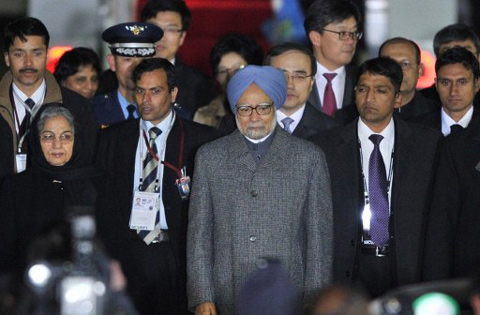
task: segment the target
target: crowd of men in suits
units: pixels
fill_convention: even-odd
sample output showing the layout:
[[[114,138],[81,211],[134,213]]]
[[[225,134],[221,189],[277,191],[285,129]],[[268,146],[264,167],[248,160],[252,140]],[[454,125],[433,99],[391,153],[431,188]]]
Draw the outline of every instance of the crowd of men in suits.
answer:
[[[183,0],[149,1],[142,13],[142,22],[116,24],[103,32],[102,37],[110,46],[111,91],[96,96],[92,102],[58,85],[46,68],[49,34],[41,21],[28,17],[14,21],[5,28],[4,57],[9,70],[0,82],[0,178],[22,172],[29,165],[28,146],[24,139],[30,122],[41,112],[43,103],[58,102],[70,110],[89,140],[87,147],[99,172],[96,217],[99,235],[109,255],[120,262],[127,281],[128,292],[140,314],[235,314],[239,291],[263,258],[278,259],[306,305],[314,303],[317,292],[332,283],[362,286],[373,298],[395,288],[424,281],[474,276],[479,269],[480,216],[476,212],[480,205],[480,166],[478,105],[480,40],[473,30],[461,24],[448,25],[435,35],[436,75],[434,87],[418,92],[416,84],[423,71],[418,44],[404,37],[390,38],[380,47],[378,57],[366,61],[358,68],[350,64],[361,36],[359,10],[351,0],[317,0],[306,12],[305,29],[312,48],[296,43],[283,43],[269,48],[262,66],[247,65],[229,79],[227,98],[238,129],[221,138],[215,129],[191,121],[196,110],[213,98],[213,82],[197,70],[180,62],[176,53],[183,43],[192,17]],[[152,202],[153,212],[143,205]],[[4,273],[11,266],[0,266]]]

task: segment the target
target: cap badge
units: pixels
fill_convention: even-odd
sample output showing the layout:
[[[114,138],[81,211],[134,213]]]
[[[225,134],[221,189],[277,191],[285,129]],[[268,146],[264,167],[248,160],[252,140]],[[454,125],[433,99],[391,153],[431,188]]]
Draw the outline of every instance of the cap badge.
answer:
[[[138,35],[145,30],[145,27],[141,26],[140,27],[136,25],[132,26],[125,26],[125,28],[133,33],[133,35]]]

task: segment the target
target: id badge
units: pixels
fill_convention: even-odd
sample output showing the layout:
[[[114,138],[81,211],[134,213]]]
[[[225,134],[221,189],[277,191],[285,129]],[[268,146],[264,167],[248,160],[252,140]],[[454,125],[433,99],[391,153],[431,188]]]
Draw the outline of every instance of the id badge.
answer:
[[[181,172],[182,176],[178,179],[176,179],[176,184],[182,200],[188,200],[190,195],[190,188],[191,182],[190,177],[186,175],[186,168],[184,167]]]
[[[158,209],[158,205],[159,197],[158,193],[145,192],[135,191],[134,195],[133,202],[129,224],[130,229],[139,230],[146,230],[150,231],[154,229],[155,225],[156,216]]]
[[[27,154],[23,153],[17,153],[16,156],[16,165],[17,173],[20,173],[26,170],[27,160]]]

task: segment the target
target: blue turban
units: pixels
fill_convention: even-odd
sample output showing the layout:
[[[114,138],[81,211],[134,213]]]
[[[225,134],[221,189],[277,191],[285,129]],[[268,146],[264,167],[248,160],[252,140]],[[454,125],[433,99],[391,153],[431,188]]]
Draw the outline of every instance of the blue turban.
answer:
[[[285,102],[287,95],[287,83],[283,71],[270,66],[261,66],[249,65],[238,71],[230,80],[227,87],[227,94],[231,109],[234,114],[236,113],[236,106],[238,101],[245,91],[251,84],[255,84],[267,94],[273,102],[276,109],[279,109]]]

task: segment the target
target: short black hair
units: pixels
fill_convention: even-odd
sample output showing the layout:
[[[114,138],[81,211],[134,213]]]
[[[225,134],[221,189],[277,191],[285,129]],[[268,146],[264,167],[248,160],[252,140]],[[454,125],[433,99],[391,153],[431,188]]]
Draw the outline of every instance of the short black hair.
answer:
[[[480,74],[479,61],[473,53],[465,48],[461,47],[456,47],[449,49],[442,54],[436,62],[435,69],[437,76],[440,69],[445,66],[453,64],[462,64],[466,69],[471,70],[473,74],[475,79],[479,78]]]
[[[13,44],[16,38],[19,38],[22,42],[26,42],[27,40],[26,36],[39,36],[43,37],[45,45],[48,49],[50,37],[48,31],[46,27],[40,20],[33,17],[24,17],[15,20],[7,24],[4,30],[4,52],[7,53],[9,49]]]
[[[141,15],[141,21],[144,22],[157,16],[158,12],[169,11],[177,12],[181,16],[182,24],[182,30],[187,31],[190,26],[192,18],[191,13],[186,4],[184,0],[149,0],[146,4],[142,10]]]
[[[311,4],[307,11],[304,26],[307,36],[312,31],[316,31],[323,34],[323,29],[329,24],[343,21],[353,16],[359,25],[361,21],[361,15],[358,6],[353,2],[349,0],[317,0]]]
[[[234,52],[240,55],[248,64],[261,65],[263,60],[263,50],[253,37],[246,35],[233,33],[222,36],[214,46],[210,53],[210,62],[213,73],[217,73],[218,67],[222,57],[228,53]]]
[[[436,55],[437,59],[440,57],[440,46],[454,41],[462,41],[471,40],[475,46],[477,51],[477,54],[480,53],[480,40],[476,32],[471,28],[463,24],[458,23],[456,24],[448,25],[437,32],[434,38],[433,46],[435,55]]]
[[[317,71],[317,66],[315,57],[310,49],[304,45],[299,43],[290,42],[286,42],[275,46],[271,47],[266,56],[264,60],[264,65],[271,65],[271,59],[284,53],[288,51],[297,51],[302,53],[309,57],[311,64],[311,71],[310,75],[314,77]]]
[[[69,77],[77,73],[81,66],[86,66],[91,65],[92,67],[97,73],[100,77],[101,73],[100,61],[96,52],[89,48],[85,47],[77,47],[73,49],[64,53],[57,63],[54,73],[54,75],[58,83],[60,84],[65,81]]]
[[[360,76],[366,73],[388,77],[393,85],[396,93],[400,92],[400,87],[402,83],[403,79],[403,72],[401,66],[394,60],[390,58],[386,57],[378,57],[366,61],[360,66],[358,71],[357,78],[358,83]]]
[[[144,73],[162,69],[166,72],[169,91],[170,93],[176,85],[175,69],[174,65],[164,58],[148,58],[150,59],[145,59],[140,62],[135,68],[133,72],[133,79],[136,84]]]
[[[387,40],[381,45],[378,51],[378,56],[380,57],[383,48],[388,45],[401,44],[406,44],[411,46],[414,50],[417,65],[421,64],[421,51],[419,46],[414,41],[401,37],[396,37]]]

